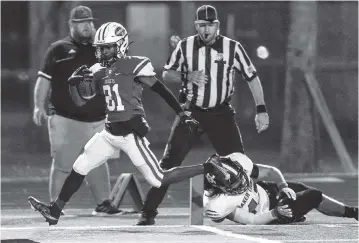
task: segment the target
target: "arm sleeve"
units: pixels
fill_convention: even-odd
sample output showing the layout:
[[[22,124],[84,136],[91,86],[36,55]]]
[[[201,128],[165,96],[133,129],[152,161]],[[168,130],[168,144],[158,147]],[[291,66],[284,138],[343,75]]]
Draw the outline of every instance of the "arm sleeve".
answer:
[[[52,79],[53,72],[55,63],[55,49],[53,45],[51,45],[47,50],[45,54],[42,66],[39,72],[38,71],[38,76],[44,77],[45,78],[51,81]]]
[[[167,61],[164,67],[165,70],[168,70],[181,71],[181,68],[184,61],[183,53],[181,47],[182,41],[180,41],[177,45],[175,49]]]
[[[160,95],[173,110],[178,114],[181,112],[183,112],[183,108],[181,106],[178,101],[173,94],[161,81],[157,80],[151,87],[152,90]]]
[[[234,66],[238,72],[240,72],[246,81],[250,81],[257,77],[257,73],[256,69],[245,51],[242,45],[238,42],[237,41],[235,48],[234,62]]]

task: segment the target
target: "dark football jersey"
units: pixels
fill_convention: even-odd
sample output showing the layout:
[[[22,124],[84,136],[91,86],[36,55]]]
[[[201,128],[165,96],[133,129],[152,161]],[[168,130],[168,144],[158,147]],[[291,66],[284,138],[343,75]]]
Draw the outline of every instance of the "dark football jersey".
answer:
[[[38,75],[45,78],[51,82],[51,92],[49,108],[51,114],[55,113],[62,116],[72,119],[87,122],[99,121],[104,119],[106,114],[105,103],[104,99],[102,95],[98,95],[82,106],[76,106],[69,93],[68,79],[77,68],[83,65],[91,66],[97,62],[95,55],[95,49],[91,44],[85,45],[76,42],[69,36],[54,43],[49,47],[45,56],[43,65]]]
[[[96,64],[90,68],[94,74],[94,79],[99,85],[99,89],[104,93],[107,105],[107,122],[127,121],[137,115],[145,116],[145,112],[142,103],[142,96],[143,84],[138,81],[137,77],[142,76],[155,76],[155,72],[150,60],[146,57],[130,56],[117,60],[111,67],[105,68],[101,67],[100,64]]]

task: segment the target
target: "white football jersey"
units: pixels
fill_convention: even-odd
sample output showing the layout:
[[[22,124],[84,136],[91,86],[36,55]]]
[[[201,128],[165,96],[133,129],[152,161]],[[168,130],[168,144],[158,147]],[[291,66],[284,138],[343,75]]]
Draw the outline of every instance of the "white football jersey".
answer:
[[[205,191],[203,199],[204,211],[206,215],[211,216],[212,219],[216,220],[226,217],[238,207],[244,209],[249,212],[255,214],[259,212],[269,211],[269,199],[268,195],[264,189],[260,186],[255,183],[250,177],[253,167],[253,163],[246,155],[239,153],[234,153],[227,156],[228,157],[239,162],[243,167],[250,180],[249,186],[247,190],[241,194],[237,195],[231,195],[221,194],[213,197],[209,197],[207,191]]]

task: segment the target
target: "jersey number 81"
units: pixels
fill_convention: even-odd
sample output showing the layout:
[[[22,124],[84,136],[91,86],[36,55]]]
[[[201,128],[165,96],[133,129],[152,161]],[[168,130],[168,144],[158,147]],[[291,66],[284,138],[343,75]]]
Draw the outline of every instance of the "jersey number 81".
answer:
[[[118,84],[113,84],[115,85],[103,85],[103,88],[107,105],[107,109],[110,111],[122,111],[124,110],[124,106],[122,104],[121,98],[119,94],[118,88]]]

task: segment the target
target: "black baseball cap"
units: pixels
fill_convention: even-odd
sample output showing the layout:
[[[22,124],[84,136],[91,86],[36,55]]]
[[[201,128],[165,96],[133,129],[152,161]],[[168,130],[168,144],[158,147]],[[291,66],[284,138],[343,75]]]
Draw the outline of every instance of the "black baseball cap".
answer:
[[[197,9],[196,14],[196,18],[195,23],[219,22],[217,15],[217,11],[216,8],[210,5],[203,5]]]
[[[80,5],[76,7],[71,10],[70,15],[69,21],[74,22],[79,22],[90,21],[94,20],[92,13],[92,11],[89,7]]]

